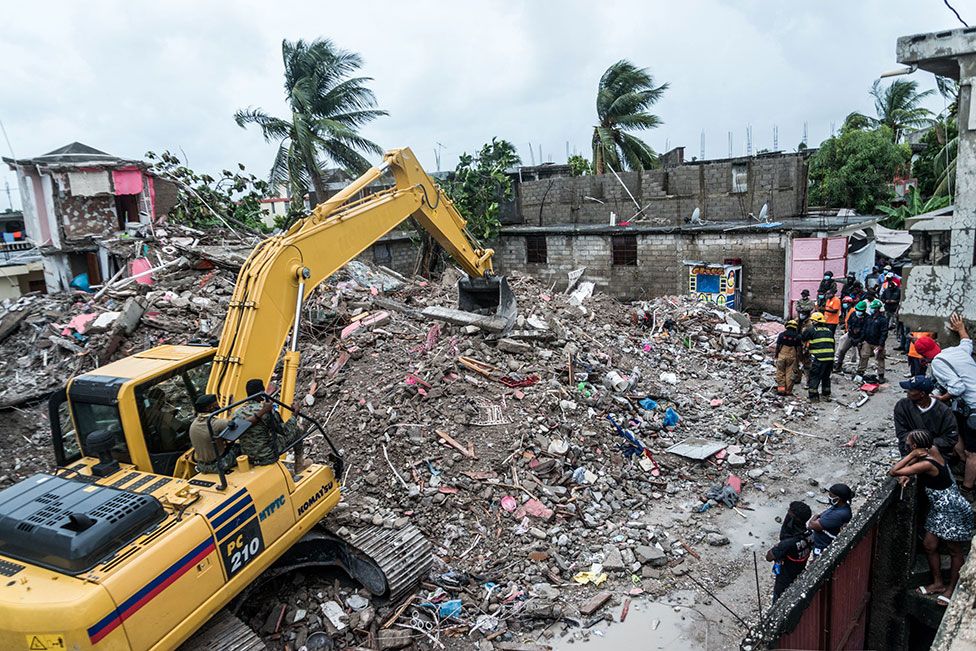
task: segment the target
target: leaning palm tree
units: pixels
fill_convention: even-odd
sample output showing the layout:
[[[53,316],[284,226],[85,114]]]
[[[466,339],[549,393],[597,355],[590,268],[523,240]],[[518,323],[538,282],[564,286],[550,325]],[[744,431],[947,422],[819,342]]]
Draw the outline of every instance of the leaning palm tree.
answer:
[[[362,58],[358,54],[339,49],[328,38],[310,41],[282,42],[286,98],[291,114],[288,118],[273,117],[257,107],[235,112],[235,121],[239,126],[258,125],[267,142],[277,142],[278,148],[271,170],[269,181],[273,186],[287,185],[291,191],[293,208],[301,209],[305,193],[311,187],[316,195],[313,204],[325,199],[326,191],[323,174],[323,159],[358,175],[371,166],[361,152],[378,154],[383,152],[378,145],[359,135],[358,128],[380,116],[388,115],[386,111],[375,109],[376,101],[373,92],[367,87],[368,77],[351,77],[362,65]]]
[[[873,83],[870,93],[874,100],[877,117],[870,117],[855,113],[848,116],[847,120],[857,117],[873,127],[884,125],[891,129],[893,139],[896,143],[907,132],[930,125],[932,121],[932,112],[920,105],[922,101],[934,93],[933,89],[918,93],[917,81],[897,80],[886,87],[881,86],[880,79]]]
[[[592,139],[594,171],[598,174],[604,174],[608,166],[616,171],[625,168],[636,170],[653,168],[658,164],[657,155],[649,145],[627,131],[651,129],[663,124],[660,118],[647,110],[661,98],[668,87],[667,83],[655,87],[653,78],[647,69],[638,68],[627,60],[621,60],[610,66],[603,75],[599,83],[596,105],[599,124],[595,126]]]

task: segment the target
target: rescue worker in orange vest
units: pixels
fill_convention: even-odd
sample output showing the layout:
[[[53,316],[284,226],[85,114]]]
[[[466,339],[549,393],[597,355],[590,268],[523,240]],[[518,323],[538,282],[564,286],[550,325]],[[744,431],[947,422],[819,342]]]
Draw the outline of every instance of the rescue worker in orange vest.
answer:
[[[777,391],[778,395],[785,396],[792,395],[792,389],[799,375],[799,364],[802,347],[802,342],[798,330],[797,320],[790,320],[785,324],[786,328],[777,338],[774,358],[775,360]]]
[[[910,333],[910,346],[907,354],[909,366],[909,373],[908,377],[914,377],[920,375],[926,375],[929,364],[929,360],[942,350],[936,343],[933,348],[932,344],[938,333],[925,331],[916,331]],[[923,336],[927,340],[923,342],[923,348],[928,347],[936,352],[925,358],[917,348],[916,345]]]
[[[833,336],[839,324],[841,314],[841,299],[837,297],[835,290],[827,290],[823,313],[826,325]]]

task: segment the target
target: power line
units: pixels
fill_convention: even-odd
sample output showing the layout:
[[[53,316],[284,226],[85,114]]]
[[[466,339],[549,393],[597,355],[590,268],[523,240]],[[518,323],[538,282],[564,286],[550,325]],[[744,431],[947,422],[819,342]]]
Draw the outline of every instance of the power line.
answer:
[[[968,23],[963,20],[957,10],[951,6],[947,0],[943,0],[944,3],[956,17],[964,26],[969,27]]]

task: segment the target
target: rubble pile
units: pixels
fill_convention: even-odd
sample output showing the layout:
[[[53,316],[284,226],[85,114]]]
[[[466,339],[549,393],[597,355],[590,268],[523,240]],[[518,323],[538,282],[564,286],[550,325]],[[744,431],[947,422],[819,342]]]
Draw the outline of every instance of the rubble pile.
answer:
[[[791,436],[764,419],[785,401],[774,394],[772,368],[765,350],[773,339],[741,314],[676,296],[628,307],[604,295],[556,293],[529,277],[509,277],[521,311],[516,325],[506,335],[486,333],[474,325],[452,325],[424,318],[431,305],[453,305],[455,276],[436,284],[407,281],[383,295],[356,281],[343,281],[322,290],[316,302],[323,318],[338,319],[331,332],[306,345],[299,382],[305,411],[328,422],[327,428],[349,463],[344,480],[345,499],[326,522],[338,532],[366,524],[396,528],[413,521],[434,542],[435,571],[406,612],[373,633],[402,632],[396,624],[413,625],[415,640],[429,633],[423,622],[445,636],[464,634],[505,643],[558,621],[568,630],[602,621],[618,594],[662,594],[686,571],[688,558],[701,558],[695,547],[729,545],[729,539],[695,515],[721,503],[705,494],[740,473],[757,487],[773,450]],[[306,635],[323,628],[349,645],[363,644],[368,630],[354,609],[342,608],[351,625],[339,629],[323,610],[328,603],[341,606],[353,589],[306,581],[268,597],[270,604],[288,604],[288,614],[267,635],[291,648],[301,648]],[[657,501],[675,513],[672,522],[650,522],[648,505]],[[259,628],[270,614],[258,608],[250,623]],[[459,611],[445,621],[436,613],[450,603]],[[325,443],[313,437],[314,454],[325,454]],[[388,618],[391,605],[381,606],[380,620]]]
[[[709,525],[708,508],[747,508],[748,490],[760,489],[773,451],[789,440],[790,401],[775,396],[768,349],[778,324],[753,325],[746,315],[683,297],[665,297],[634,305],[620,304],[577,276],[568,291],[557,291],[523,275],[508,278],[519,303],[518,322],[505,334],[483,330],[484,319],[439,321],[437,308],[456,305],[455,272],[435,281],[409,278],[355,261],[313,293],[303,312],[297,408],[322,423],[345,455],[344,500],[326,522],[339,533],[365,524],[397,528],[413,522],[433,541],[436,568],[406,605],[373,599],[353,586],[311,572],[274,585],[244,607],[250,624],[276,648],[315,648],[324,634],[341,647],[366,644],[396,649],[416,641],[435,647],[457,635],[511,649],[523,635],[557,624],[565,635],[603,620],[624,595],[661,594],[701,558],[698,548],[730,544],[725,534]],[[21,426],[7,427],[3,441],[15,452],[0,463],[3,484],[51,464],[44,407],[36,402],[75,374],[155,345],[218,337],[237,268],[249,250],[168,226],[170,232],[138,243],[137,255],[154,262],[151,284],[124,279],[88,293],[24,297],[0,311],[0,407],[16,408]],[[326,458],[326,443],[317,432],[309,438],[310,458]],[[671,511],[671,519],[651,520],[650,507]]]

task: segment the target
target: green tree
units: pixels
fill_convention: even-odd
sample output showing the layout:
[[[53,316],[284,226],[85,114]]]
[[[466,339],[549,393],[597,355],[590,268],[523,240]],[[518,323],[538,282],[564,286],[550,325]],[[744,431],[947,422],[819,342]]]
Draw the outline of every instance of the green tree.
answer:
[[[944,183],[945,171],[951,167],[954,171],[954,153],[957,141],[957,124],[954,115],[951,119],[938,121],[933,126],[921,139],[921,143],[924,147],[913,163],[912,174],[917,179],[920,192],[927,197],[937,194],[941,194],[940,189],[948,184]]]
[[[477,238],[490,239],[497,235],[500,226],[499,215],[501,202],[513,197],[512,180],[505,171],[521,162],[514,145],[508,141],[493,138],[491,142],[484,145],[476,155],[462,154],[452,177],[442,187],[466,221],[468,230]]]
[[[922,193],[915,188],[910,188],[906,195],[904,204],[897,207],[885,206],[878,206],[878,210],[889,216],[881,223],[889,228],[898,229],[903,228],[907,218],[949,206],[949,196],[933,196],[926,201],[922,201]]]
[[[292,207],[301,208],[305,192],[312,188],[315,194],[314,204],[325,199],[326,191],[323,179],[324,161],[329,161],[357,176],[371,166],[362,153],[380,154],[383,150],[378,145],[359,135],[359,128],[388,112],[376,109],[376,98],[367,85],[371,78],[351,76],[364,64],[360,55],[338,48],[329,39],[282,41],[285,93],[290,112],[287,118],[274,117],[257,107],[236,111],[234,118],[239,126],[257,125],[267,142],[276,142],[278,147],[269,178],[271,185],[287,185],[292,195]]]
[[[592,170],[590,163],[584,156],[574,154],[569,157],[567,162],[570,167],[570,172],[572,176],[581,176],[591,174]]]
[[[157,154],[151,151],[144,156],[151,162],[150,171],[162,178],[175,183],[179,189],[177,203],[170,213],[170,218],[176,222],[203,229],[224,227],[251,233],[266,232],[268,229],[262,220],[261,199],[266,196],[269,188],[266,182],[246,172],[244,164],[238,164],[238,171],[223,170],[217,178],[196,172],[188,167],[175,155],[167,151]]]
[[[857,128],[886,126],[889,130],[892,139],[895,143],[902,138],[906,132],[919,129],[930,124],[932,120],[932,112],[921,105],[924,100],[933,94],[934,90],[919,92],[917,81],[897,80],[883,88],[879,79],[873,83],[870,94],[874,100],[876,117],[871,117],[856,113],[849,114],[845,122],[846,127],[849,123]]]
[[[862,214],[872,214],[879,205],[886,205],[891,192],[889,186],[896,175],[907,171],[911,156],[909,145],[893,143],[890,130],[885,125],[878,129],[867,131],[852,129],[843,131],[840,135],[826,140],[810,160],[809,173],[810,186],[809,204],[837,208],[853,208]]]
[[[657,87],[648,70],[639,68],[627,60],[620,60],[609,67],[600,79],[596,103],[598,123],[594,128],[592,140],[593,156],[593,168],[596,174],[605,174],[608,166],[617,171],[626,168],[634,170],[654,168],[658,163],[657,155],[649,145],[629,132],[655,128],[662,123],[661,119],[647,110],[661,99],[668,86],[667,82]]]

